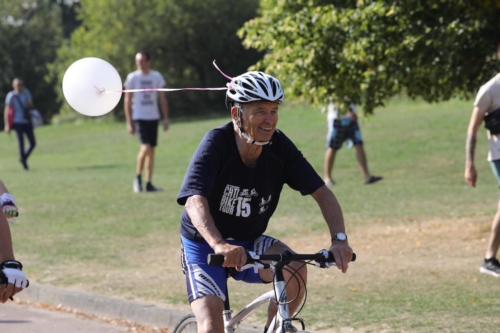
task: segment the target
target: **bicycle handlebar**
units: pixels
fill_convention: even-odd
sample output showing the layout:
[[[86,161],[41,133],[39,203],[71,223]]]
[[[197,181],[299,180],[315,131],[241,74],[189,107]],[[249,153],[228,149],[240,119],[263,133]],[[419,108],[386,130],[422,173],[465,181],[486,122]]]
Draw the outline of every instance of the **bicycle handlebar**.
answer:
[[[274,261],[278,262],[295,261],[300,261],[313,260],[317,262],[335,262],[333,255],[329,250],[328,253],[328,258],[326,261],[323,253],[319,252],[314,254],[297,254],[289,252],[286,252],[282,254],[277,254],[259,255],[257,259],[253,259],[247,251],[247,260],[245,264],[252,264],[259,261]],[[222,266],[224,260],[224,256],[219,254],[208,254],[207,263],[211,266]],[[354,252],[350,261],[356,261],[356,255]]]

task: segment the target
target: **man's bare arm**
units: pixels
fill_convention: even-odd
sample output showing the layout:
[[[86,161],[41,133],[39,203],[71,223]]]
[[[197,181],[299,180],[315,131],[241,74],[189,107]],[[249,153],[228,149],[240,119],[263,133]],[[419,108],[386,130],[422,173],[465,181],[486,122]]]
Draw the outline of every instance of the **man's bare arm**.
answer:
[[[185,208],[193,224],[201,235],[214,250],[215,253],[224,255],[225,260],[224,261],[223,267],[238,267],[244,265],[246,258],[246,254],[243,247],[229,244],[225,241],[221,234],[215,225],[213,218],[210,213],[209,205],[207,199],[204,197],[199,195],[195,195],[188,198],[186,203]]]
[[[8,117],[9,107],[7,104],[4,109],[4,120],[5,128],[7,129],[9,127],[8,122]]]
[[[475,152],[476,142],[476,137],[471,134],[467,133],[466,144],[466,164],[469,165],[474,165]]]
[[[466,159],[465,167],[464,178],[467,183],[472,186],[475,187],[477,180],[477,172],[474,165],[476,142],[477,144],[477,134],[480,126],[484,119],[485,112],[481,110],[478,106],[475,106],[472,113],[469,125],[467,132],[466,145],[466,154],[465,161]]]
[[[212,217],[210,211],[207,199],[199,195],[195,195],[188,198],[185,205],[186,210],[193,224],[198,231],[211,247],[214,248],[218,245],[225,244],[225,241],[216,227]]]

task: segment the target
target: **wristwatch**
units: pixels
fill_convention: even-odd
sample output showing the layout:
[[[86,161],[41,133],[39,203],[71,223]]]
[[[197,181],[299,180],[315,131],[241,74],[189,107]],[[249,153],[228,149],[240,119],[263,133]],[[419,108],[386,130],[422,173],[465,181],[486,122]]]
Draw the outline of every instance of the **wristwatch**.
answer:
[[[347,239],[347,235],[343,232],[339,232],[337,233],[332,237],[332,241],[336,240],[339,241],[346,241]]]

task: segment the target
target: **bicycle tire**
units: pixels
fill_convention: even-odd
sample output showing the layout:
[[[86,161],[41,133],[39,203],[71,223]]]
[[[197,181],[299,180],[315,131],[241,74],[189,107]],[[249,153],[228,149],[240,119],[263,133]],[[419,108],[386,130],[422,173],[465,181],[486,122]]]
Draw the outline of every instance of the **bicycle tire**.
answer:
[[[193,313],[189,313],[180,319],[179,323],[176,326],[173,331],[173,333],[197,333],[197,320]]]

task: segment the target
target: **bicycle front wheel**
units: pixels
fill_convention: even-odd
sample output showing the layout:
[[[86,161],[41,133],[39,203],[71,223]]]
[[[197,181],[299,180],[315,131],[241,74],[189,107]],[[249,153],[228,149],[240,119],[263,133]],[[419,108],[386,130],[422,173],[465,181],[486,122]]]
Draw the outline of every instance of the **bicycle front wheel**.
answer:
[[[197,320],[193,313],[189,313],[182,318],[181,319],[175,328],[174,327],[173,333],[197,333]]]

